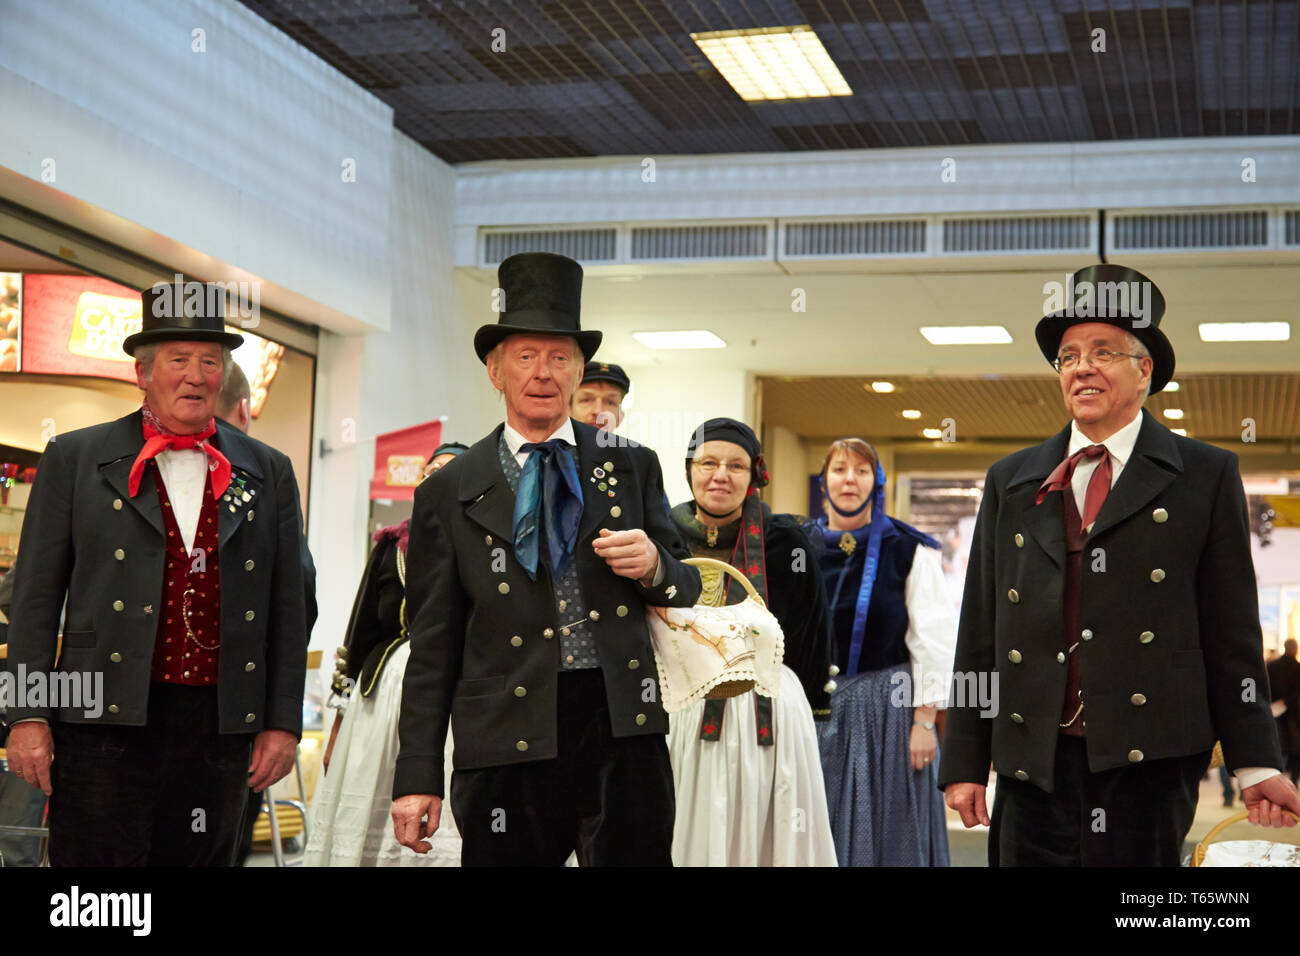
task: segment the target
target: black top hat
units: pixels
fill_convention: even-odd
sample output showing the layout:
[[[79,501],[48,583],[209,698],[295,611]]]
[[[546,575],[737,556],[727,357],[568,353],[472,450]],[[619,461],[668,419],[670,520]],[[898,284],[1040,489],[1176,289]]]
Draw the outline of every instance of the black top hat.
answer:
[[[1160,392],[1171,379],[1175,368],[1175,357],[1171,343],[1158,328],[1165,311],[1165,299],[1153,281],[1134,269],[1114,264],[1098,264],[1079,269],[1073,276],[1073,293],[1067,297],[1066,309],[1045,316],[1038,322],[1035,333],[1041,351],[1050,363],[1055,361],[1065,331],[1075,325],[1095,322],[1112,325],[1135,336],[1149,350],[1153,363],[1150,387],[1151,395]]]
[[[142,292],[142,330],[123,339],[123,350],[132,355],[141,346],[166,341],[192,341],[215,342],[233,349],[243,344],[243,335],[225,331],[225,290],[219,285],[180,278],[175,283],[158,283]]]
[[[585,364],[582,381],[582,385],[592,382],[604,381],[615,385],[626,395],[630,388],[630,379],[620,366],[610,363],[592,361]]]
[[[497,323],[481,326],[474,337],[475,351],[485,364],[487,354],[510,334],[563,335],[576,339],[585,358],[592,358],[602,339],[601,331],[582,331],[580,327],[580,304],[583,271],[577,262],[564,256],[548,253],[532,252],[512,255],[498,266],[498,284],[503,296],[502,311]]]

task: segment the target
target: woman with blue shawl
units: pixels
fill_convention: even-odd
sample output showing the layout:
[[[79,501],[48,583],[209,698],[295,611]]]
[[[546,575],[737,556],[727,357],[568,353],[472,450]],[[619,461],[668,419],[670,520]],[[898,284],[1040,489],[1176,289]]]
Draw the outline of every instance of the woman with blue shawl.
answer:
[[[841,866],[945,866],[949,864],[943,796],[936,786],[938,748],[935,726],[937,710],[946,704],[956,640],[957,616],[945,587],[937,541],[884,512],[885,475],[873,447],[859,438],[847,438],[832,443],[820,472],[826,514],[805,526],[815,546],[832,620],[832,658],[836,684],[831,697],[831,717],[817,727],[836,855]]]

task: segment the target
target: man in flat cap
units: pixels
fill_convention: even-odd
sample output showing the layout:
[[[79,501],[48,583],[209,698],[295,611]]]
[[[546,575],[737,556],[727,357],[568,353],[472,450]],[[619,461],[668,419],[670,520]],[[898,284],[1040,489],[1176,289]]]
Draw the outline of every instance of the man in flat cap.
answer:
[[[631,386],[630,380],[622,368],[615,364],[593,360],[586,363],[579,385],[575,390],[570,403],[571,415],[577,420],[611,433],[615,432],[624,418],[623,403]]]
[[[1148,277],[1119,265],[1097,265],[1073,276],[1078,302],[1041,319],[1035,332],[1041,352],[1057,371],[1070,424],[1052,439],[996,462],[989,470],[972,543],[960,620],[953,689],[938,782],[967,827],[988,824],[991,865],[1177,866],[1215,740],[1221,740],[1226,763],[1238,776],[1252,823],[1292,825],[1287,810],[1300,812],[1295,786],[1283,775],[1270,709],[1243,486],[1235,454],[1172,433],[1141,407],[1147,395],[1165,388],[1174,371],[1174,350],[1159,328],[1165,301]],[[990,672],[997,676],[998,706],[972,699],[971,687]],[[984,798],[991,763],[999,778],[991,819]]]
[[[497,324],[479,328],[474,347],[506,404],[506,422],[418,486],[406,568],[411,651],[403,689],[392,817],[398,842],[425,853],[443,810],[443,752],[449,719],[456,740],[450,799],[463,841],[463,864],[561,865],[574,850],[583,865],[670,865],[674,808],[672,771],[665,739],[669,721],[660,700],[644,605],[691,607],[700,595],[700,578],[667,515],[659,460],[648,448],[600,445],[597,429],[569,418],[569,404],[585,359],[595,354],[602,333],[579,328],[581,266],[562,256],[529,252],[506,259],[498,269],[506,307]]]
[[[50,859],[57,866],[232,865],[247,788],[264,789],[291,770],[300,733],[307,638],[297,484],[288,457],[214,418],[214,406],[242,336],[224,330],[224,295],[217,287],[178,279],[143,292],[143,330],[123,340],[144,395],[141,409],[113,422],[60,434],[44,450],[26,513],[16,571],[9,662],[13,670],[60,677],[50,687],[102,679],[102,714],[65,699],[30,700],[8,711],[10,769],[50,794]],[[65,602],[61,652],[56,650]]]

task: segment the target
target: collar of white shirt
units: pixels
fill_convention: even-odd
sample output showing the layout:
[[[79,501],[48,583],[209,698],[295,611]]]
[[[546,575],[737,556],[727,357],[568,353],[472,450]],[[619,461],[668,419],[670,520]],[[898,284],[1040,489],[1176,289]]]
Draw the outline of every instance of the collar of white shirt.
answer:
[[[1126,464],[1133,451],[1142,423],[1142,415],[1140,409],[1134,419],[1101,442],[1095,442],[1081,432],[1077,422],[1072,421],[1067,457],[1071,456],[1080,450],[1093,444],[1103,444],[1111,456],[1122,466]]]
[[[504,434],[508,449],[519,461],[521,453],[520,449],[527,439],[507,423],[504,426]],[[571,418],[566,417],[562,425],[549,436],[547,440],[558,438],[567,442],[572,446],[576,447],[576,438]],[[519,463],[523,465],[523,459]]]

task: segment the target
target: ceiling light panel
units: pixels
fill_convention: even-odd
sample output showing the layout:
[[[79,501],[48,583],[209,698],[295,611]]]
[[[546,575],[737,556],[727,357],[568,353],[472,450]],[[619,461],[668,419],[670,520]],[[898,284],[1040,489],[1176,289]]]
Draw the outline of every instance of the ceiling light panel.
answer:
[[[808,25],[694,33],[690,36],[742,99],[747,101],[808,99],[851,95],[852,91],[816,34]]]

